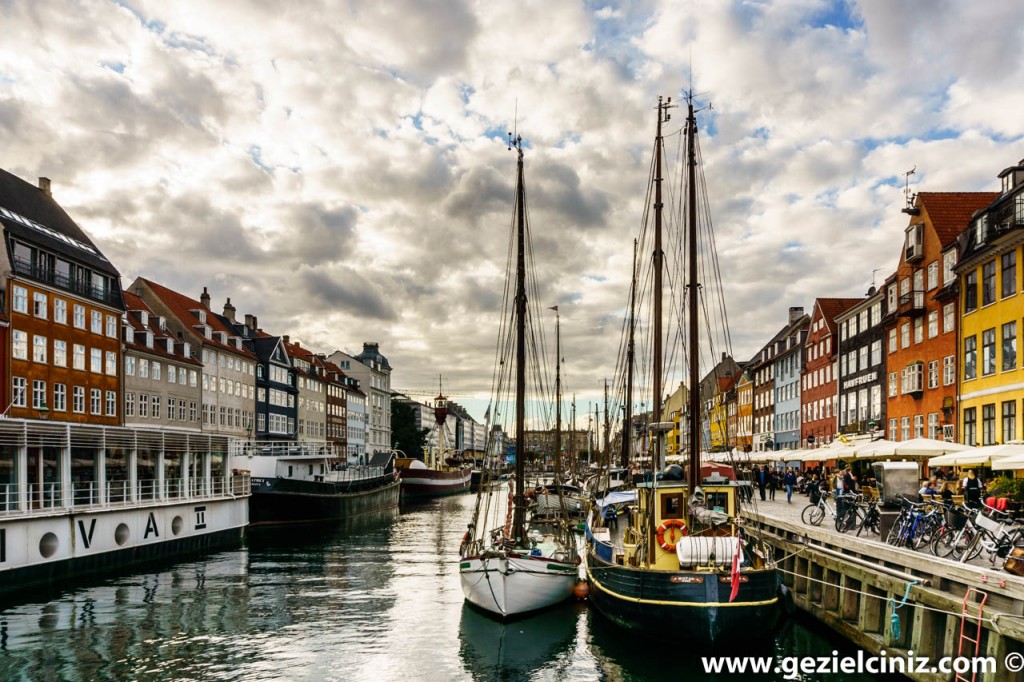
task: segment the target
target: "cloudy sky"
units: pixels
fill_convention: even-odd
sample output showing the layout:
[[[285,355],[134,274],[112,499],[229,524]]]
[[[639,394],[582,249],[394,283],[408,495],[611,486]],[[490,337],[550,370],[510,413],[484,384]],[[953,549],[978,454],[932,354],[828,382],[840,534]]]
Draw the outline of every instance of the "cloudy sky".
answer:
[[[525,140],[528,190],[543,303],[561,307],[566,386],[583,403],[598,396],[601,380],[613,372],[629,278],[632,239],[641,222],[658,94],[677,98],[691,84],[712,107],[698,118],[737,359],[746,359],[784,324],[789,305],[810,308],[815,297],[860,296],[896,268],[902,233],[905,171],[916,191],[995,191],[997,172],[1024,157],[1024,76],[1017,49],[1024,41],[1024,4],[951,0],[606,2],[391,0],[321,2],[124,0],[0,0],[0,166],[28,180],[49,176],[55,196],[121,271],[125,287],[139,274],[196,297],[206,285],[217,308],[229,296],[240,314],[256,314],[263,328],[327,352],[377,340],[393,365],[395,387],[430,390],[441,373],[448,389],[480,416],[490,380],[516,162],[503,139],[514,123]]]

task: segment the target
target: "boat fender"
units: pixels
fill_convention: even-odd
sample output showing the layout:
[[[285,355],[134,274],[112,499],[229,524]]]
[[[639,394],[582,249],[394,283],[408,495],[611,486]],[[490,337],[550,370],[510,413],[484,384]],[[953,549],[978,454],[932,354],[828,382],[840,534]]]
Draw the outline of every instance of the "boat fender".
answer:
[[[784,584],[779,584],[778,591],[779,600],[783,609],[786,614],[791,616],[795,614],[796,610],[796,606],[794,600],[791,590]]]
[[[669,552],[674,552],[676,548],[676,542],[665,539],[665,535],[669,528],[675,528],[679,530],[680,537],[687,536],[687,529],[683,520],[679,519],[667,519],[658,526],[656,535],[657,541],[662,549]]]

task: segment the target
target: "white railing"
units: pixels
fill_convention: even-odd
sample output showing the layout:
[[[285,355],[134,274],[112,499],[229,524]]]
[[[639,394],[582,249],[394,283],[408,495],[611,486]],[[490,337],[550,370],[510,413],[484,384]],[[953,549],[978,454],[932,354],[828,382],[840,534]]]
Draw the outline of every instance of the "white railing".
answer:
[[[163,498],[158,495],[160,489],[159,482],[151,479],[138,480],[136,487],[136,499],[132,499],[130,482],[126,480],[106,481],[105,496],[100,496],[100,484],[95,481],[76,481],[71,484],[70,508],[64,502],[64,488],[60,482],[50,482],[42,484],[29,484],[27,488],[28,510],[20,509],[20,490],[17,484],[0,484],[0,517],[28,514],[51,513],[55,510],[69,509],[126,507],[143,507],[161,502],[196,499],[207,499],[244,497],[249,495],[251,482],[248,473],[233,473],[227,477],[189,480],[187,487],[183,479],[164,479]]]

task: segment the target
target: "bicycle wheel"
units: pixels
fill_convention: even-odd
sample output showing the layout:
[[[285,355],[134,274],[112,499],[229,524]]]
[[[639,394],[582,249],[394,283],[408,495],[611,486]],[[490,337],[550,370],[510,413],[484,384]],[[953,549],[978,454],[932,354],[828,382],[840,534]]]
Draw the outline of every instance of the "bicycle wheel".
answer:
[[[966,526],[960,534],[956,538],[952,548],[951,557],[959,562],[963,555],[968,549],[973,549],[976,544],[977,531],[970,526]]]
[[[944,558],[949,556],[953,553],[957,540],[957,534],[959,533],[950,526],[945,526],[936,534],[931,545],[931,551],[935,556]]]
[[[809,525],[818,526],[821,524],[825,516],[825,511],[820,505],[808,505],[803,511],[801,517],[804,523]]]
[[[903,527],[907,520],[905,516],[901,514],[894,522],[890,528],[885,540],[887,544],[896,546],[899,543],[903,534]]]

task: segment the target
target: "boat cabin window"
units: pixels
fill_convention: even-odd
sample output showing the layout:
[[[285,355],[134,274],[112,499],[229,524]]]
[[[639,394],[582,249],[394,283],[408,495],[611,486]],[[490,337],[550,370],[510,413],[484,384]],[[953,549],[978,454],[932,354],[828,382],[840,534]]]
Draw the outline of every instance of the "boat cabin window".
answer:
[[[705,492],[705,500],[707,508],[732,514],[729,503],[729,493],[725,491],[719,492]]]
[[[661,518],[665,519],[682,518],[682,494],[676,494],[674,495],[663,495],[661,498]]]

